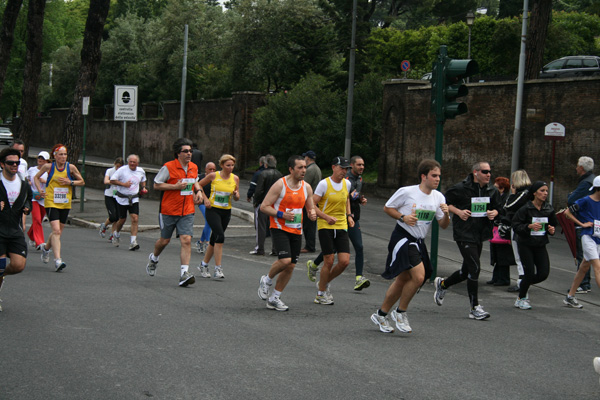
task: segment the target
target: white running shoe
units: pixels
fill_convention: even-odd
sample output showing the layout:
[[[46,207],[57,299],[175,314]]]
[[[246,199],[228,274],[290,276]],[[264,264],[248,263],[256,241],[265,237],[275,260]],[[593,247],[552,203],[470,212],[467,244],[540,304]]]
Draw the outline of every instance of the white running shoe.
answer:
[[[436,277],[434,281],[434,289],[435,287],[434,299],[435,303],[439,306],[442,306],[446,290],[447,289],[443,289],[441,285],[443,278],[439,277]]]
[[[183,287],[187,287],[187,286],[195,283],[195,277],[187,271],[186,271],[180,276],[179,285],[179,286]]]
[[[258,296],[261,300],[267,300],[269,295],[270,287],[271,289],[272,284],[270,285],[266,283],[266,275],[263,275],[260,279],[259,281]]]
[[[396,328],[401,332],[407,333],[411,333],[412,331],[411,327],[410,327],[406,313],[407,312],[398,312],[394,309],[391,313],[391,317],[393,321],[395,321],[396,324]]]
[[[569,307],[578,309],[583,308],[583,305],[578,302],[575,296],[572,297],[567,295],[565,299],[563,299],[563,303]]]
[[[312,261],[314,260],[308,260],[307,263],[307,275],[309,280],[313,282],[316,280],[316,274],[318,273],[319,267]]]
[[[327,305],[332,305],[334,304],[333,300],[329,298],[326,294],[322,295],[319,295],[318,292],[314,300],[315,305],[316,304]]]
[[[595,357],[593,361],[593,365],[595,370],[599,375],[600,373],[600,357]]]
[[[152,252],[149,256],[149,261],[146,267],[146,271],[148,275],[152,277],[155,276],[155,272],[157,267],[158,261],[153,261],[151,255],[152,257]]]
[[[112,238],[112,243],[115,247],[119,247],[120,241],[120,237],[117,237],[113,235]]]
[[[204,252],[203,246],[202,242],[198,241],[195,244],[196,250],[199,254],[203,254]]]
[[[42,250],[41,258],[42,262],[46,264],[49,262],[51,250],[46,250],[45,245],[46,247],[46,243],[42,243],[40,246],[41,252]]]
[[[100,226],[99,234],[101,238],[105,238],[106,234],[106,228],[104,223],[103,222]]]
[[[471,310],[469,314],[469,318],[478,320],[482,320],[486,319],[490,317],[489,313],[485,311],[481,305],[477,305],[474,309]]]
[[[132,251],[138,250],[140,247],[138,243],[136,242],[138,241],[133,241],[135,242],[130,243],[129,250]]]
[[[526,297],[524,298],[517,298],[514,305],[515,307],[523,310],[527,310],[532,308],[532,307],[528,298]]]
[[[266,306],[268,309],[272,309],[278,311],[288,311],[289,307],[286,305],[277,297],[272,301],[267,299]]]
[[[60,258],[55,260],[55,268],[56,272],[61,272],[65,267],[66,269],[66,264]]]
[[[377,311],[371,315],[371,318],[372,322],[379,326],[380,331],[386,333],[393,333],[394,331],[393,327],[392,327],[387,318],[387,316],[383,316],[379,315]]]
[[[211,278],[211,274],[210,274],[208,265],[204,265],[204,266],[201,264],[197,266],[197,267],[200,272],[200,276],[203,278]]]
[[[213,278],[214,277],[216,279],[223,279],[225,278],[222,270],[222,267],[215,267],[214,272]]]

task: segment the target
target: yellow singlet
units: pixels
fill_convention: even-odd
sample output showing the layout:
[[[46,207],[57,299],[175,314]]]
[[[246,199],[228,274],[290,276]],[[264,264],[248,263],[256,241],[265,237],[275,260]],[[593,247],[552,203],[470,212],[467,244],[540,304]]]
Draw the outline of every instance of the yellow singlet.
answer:
[[[236,188],[235,175],[231,173],[229,179],[225,180],[221,177],[219,170],[216,174],[215,179],[211,183],[211,191],[210,202],[212,207],[224,209],[231,209],[231,204],[233,192]]]

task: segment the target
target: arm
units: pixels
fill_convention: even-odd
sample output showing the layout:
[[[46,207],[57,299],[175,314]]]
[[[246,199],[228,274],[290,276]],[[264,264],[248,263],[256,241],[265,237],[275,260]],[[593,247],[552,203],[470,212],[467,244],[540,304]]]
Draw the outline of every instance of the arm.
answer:
[[[77,168],[74,164],[69,164],[70,172],[71,176],[75,178],[74,180],[70,180],[67,178],[59,178],[58,181],[61,185],[80,186],[84,186],[85,182]]]
[[[234,176],[234,180],[236,184],[236,186],[232,194],[233,194],[233,200],[237,201],[240,199],[239,186],[239,177],[235,175]]]
[[[317,207],[315,207],[315,212],[317,216],[318,217],[322,219],[326,220],[327,223],[331,225],[335,224],[336,221],[337,223],[337,219],[333,217],[330,217]],[[313,198],[313,202],[314,204],[318,204],[322,196],[315,194],[314,193]]]
[[[264,199],[260,206],[260,211],[266,215],[276,218],[282,218],[289,221],[293,221],[294,217],[294,214],[287,211],[278,216],[278,211],[272,207],[277,200],[280,194],[283,187],[283,182],[279,179],[270,189]]]
[[[351,228],[355,226],[354,218],[351,212],[350,201],[350,197],[349,195],[347,199],[346,206],[347,222],[349,227]]]
[[[110,180],[110,176],[107,174],[105,174],[103,182],[105,185],[109,185],[111,184]]]
[[[41,184],[41,177],[44,173],[49,171],[51,167],[51,164],[44,164],[42,167],[34,177],[34,182],[32,183],[36,186],[34,186],[36,189],[40,194],[42,198],[45,197],[45,191],[41,190],[42,185]]]
[[[440,204],[440,208],[444,214],[444,217],[440,220],[438,220],[439,225],[442,229],[446,229],[449,225],[450,223],[449,210],[449,206],[445,204]]]
[[[581,181],[575,190],[569,194],[568,199],[568,206],[569,206],[573,205],[575,201],[586,196],[590,194],[589,189],[591,186],[588,182],[584,181]]]
[[[313,195],[312,188],[307,183],[306,187],[307,191],[307,196],[305,204],[305,208],[308,216],[311,221],[316,221],[317,217],[313,200]]]
[[[565,212],[565,216],[569,219],[571,220],[577,225],[584,228],[591,227],[593,226],[593,222],[587,222],[583,223],[576,218],[573,212],[577,212],[579,208],[577,204],[574,204],[566,209]]]

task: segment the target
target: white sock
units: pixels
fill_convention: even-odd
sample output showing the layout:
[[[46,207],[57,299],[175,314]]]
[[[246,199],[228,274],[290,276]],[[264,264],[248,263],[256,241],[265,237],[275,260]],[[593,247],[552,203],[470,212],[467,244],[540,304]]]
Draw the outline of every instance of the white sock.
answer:
[[[136,241],[137,236],[131,236],[130,242],[133,243]]]
[[[117,231],[113,233],[113,236],[117,238],[120,238],[120,232]]]
[[[266,274],[265,279],[266,284],[270,286],[271,284],[272,286],[272,279],[267,275]]]
[[[152,252],[150,256],[150,257],[152,261],[157,262],[159,261],[159,257],[155,256]]]
[[[272,294],[269,298],[269,301],[273,302],[274,301],[280,297],[281,293],[282,292],[274,290]]]
[[[181,274],[182,276],[184,272],[188,272],[189,266],[190,265],[181,265]]]
[[[219,265],[217,265],[219,266],[215,265],[215,271],[217,268],[221,268],[221,266]]]
[[[201,266],[204,267],[208,267],[208,263],[206,263],[203,261],[201,261]]]

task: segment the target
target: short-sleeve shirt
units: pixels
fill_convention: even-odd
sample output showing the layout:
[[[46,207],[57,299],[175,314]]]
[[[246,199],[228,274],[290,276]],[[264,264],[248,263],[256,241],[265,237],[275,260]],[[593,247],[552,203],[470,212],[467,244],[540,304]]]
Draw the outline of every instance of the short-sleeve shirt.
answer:
[[[107,185],[107,186],[104,192],[104,195],[108,197],[115,197],[118,186],[116,185]],[[105,177],[107,177],[110,179],[113,174],[117,171],[117,168],[113,166],[112,168],[107,169],[105,173]]]
[[[429,230],[434,217],[439,221],[443,218],[444,214],[439,205],[446,203],[444,195],[435,189],[429,194],[422,192],[418,185],[399,188],[386,203],[386,207],[395,209],[403,215],[409,215],[413,213],[413,208],[416,213],[418,220],[415,226],[411,226],[398,220],[397,223],[411,235],[417,239],[424,239]]]
[[[579,208],[577,214],[579,222],[590,222],[594,223],[594,226],[582,229],[581,234],[591,236],[594,241],[598,244],[600,244],[600,201],[594,201],[591,197],[587,196],[575,201]]]
[[[122,182],[127,182],[131,181],[132,185],[130,187],[118,186],[118,192],[124,195],[129,196],[139,193],[139,184],[146,181],[146,174],[142,167],[136,167],[136,170],[131,170],[128,166],[124,166],[118,169],[111,177],[110,179]],[[129,205],[129,199],[117,196],[116,197],[117,202],[122,205]],[[132,203],[140,202],[138,197],[132,199]]]

